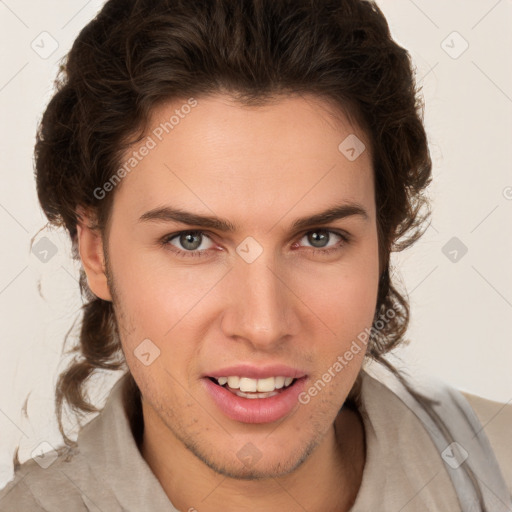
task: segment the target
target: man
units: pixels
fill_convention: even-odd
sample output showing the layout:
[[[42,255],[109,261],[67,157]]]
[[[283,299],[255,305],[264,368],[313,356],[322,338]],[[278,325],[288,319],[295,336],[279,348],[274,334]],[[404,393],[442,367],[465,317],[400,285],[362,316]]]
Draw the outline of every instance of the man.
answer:
[[[35,151],[39,200],[50,221],[66,227],[83,266],[83,288],[86,295],[78,358],[59,380],[56,397],[59,415],[65,402],[82,411],[93,410],[84,397],[85,380],[98,369],[126,370],[99,416],[82,429],[77,445],[67,438],[57,460],[44,470],[34,460],[19,467],[16,479],[0,494],[0,510],[288,511],[411,510],[511,510],[510,446],[506,454],[511,409],[483,401],[478,418],[462,395],[449,387],[407,379],[391,367],[383,355],[402,341],[408,322],[408,304],[392,283],[389,265],[390,250],[407,247],[418,238],[426,220],[424,191],[430,180],[431,162],[416,99],[408,54],[391,39],[384,16],[373,3],[362,1],[201,1],[111,0],[80,35],[69,54],[64,77],[43,118]],[[498,416],[489,440],[482,425],[494,414]]]

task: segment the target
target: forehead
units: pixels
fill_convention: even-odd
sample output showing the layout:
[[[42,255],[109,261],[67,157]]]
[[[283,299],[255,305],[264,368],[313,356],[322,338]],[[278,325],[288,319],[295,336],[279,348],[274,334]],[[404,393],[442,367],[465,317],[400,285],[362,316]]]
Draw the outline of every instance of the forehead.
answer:
[[[149,208],[169,204],[206,214],[222,210],[248,219],[256,213],[261,214],[267,209],[279,213],[293,206],[302,212],[326,203],[338,204],[343,200],[366,203],[367,210],[373,210],[369,200],[373,198],[373,174],[369,143],[365,133],[330,104],[314,97],[284,97],[260,106],[244,106],[227,96],[217,95],[171,102],[161,105],[153,111],[144,138],[127,152],[122,163],[137,163],[128,171],[116,193],[116,202],[129,207],[130,214],[141,214]]]

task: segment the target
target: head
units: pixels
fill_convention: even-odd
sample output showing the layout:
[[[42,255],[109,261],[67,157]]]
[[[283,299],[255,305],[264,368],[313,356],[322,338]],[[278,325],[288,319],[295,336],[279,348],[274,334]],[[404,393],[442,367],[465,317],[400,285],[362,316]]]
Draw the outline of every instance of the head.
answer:
[[[339,410],[357,400],[358,376],[366,358],[379,359],[403,340],[409,316],[408,304],[393,283],[389,255],[412,244],[420,235],[426,218],[424,191],[430,181],[431,163],[409,54],[392,40],[385,18],[374,3],[362,0],[330,1],[199,1],[109,0],[95,19],[82,30],[67,58],[57,90],[42,119],[36,147],[37,186],[40,202],[51,223],[64,226],[83,265],[82,289],[87,301],[84,307],[77,360],[60,377],[56,396],[59,415],[64,401],[83,413],[95,409],[83,398],[87,378],[98,369],[128,369],[142,397],[145,419],[166,426],[180,442],[216,471],[236,477],[255,478],[285,474],[304,462],[332,426]],[[222,412],[209,395],[210,378],[225,368],[242,363],[256,366],[285,365],[297,371],[305,390],[323,380],[317,396],[294,403],[293,413],[274,420],[249,422]],[[250,469],[239,462],[238,452],[250,442],[263,453],[260,463]],[[349,350],[353,356],[339,368],[335,364]]]

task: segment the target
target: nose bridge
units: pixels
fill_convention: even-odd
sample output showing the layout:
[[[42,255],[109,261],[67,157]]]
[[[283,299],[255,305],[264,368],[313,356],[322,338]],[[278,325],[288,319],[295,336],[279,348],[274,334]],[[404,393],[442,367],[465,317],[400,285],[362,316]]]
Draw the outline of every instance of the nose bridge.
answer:
[[[236,263],[231,282],[234,288],[229,310],[225,311],[223,324],[226,335],[244,338],[251,343],[260,347],[272,345],[280,342],[285,335],[293,334],[293,296],[284,283],[285,279],[275,265],[272,256],[264,253],[255,260],[249,263],[240,258]]]

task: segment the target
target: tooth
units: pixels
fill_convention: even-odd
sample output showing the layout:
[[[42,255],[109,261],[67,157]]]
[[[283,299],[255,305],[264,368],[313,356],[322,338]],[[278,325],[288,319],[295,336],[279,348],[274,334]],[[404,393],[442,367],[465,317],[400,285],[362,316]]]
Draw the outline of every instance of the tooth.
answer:
[[[258,380],[249,378],[243,377],[241,377],[239,381],[239,385],[240,391],[245,392],[253,392],[257,391],[257,381]]]
[[[243,397],[251,399],[257,399],[260,397],[256,395],[246,395]]]
[[[274,390],[289,386],[292,382],[294,378],[290,377],[278,376],[258,379],[254,379],[246,377],[234,376],[230,376],[226,377],[218,377],[217,382],[222,386],[227,383],[230,388],[238,389],[242,392],[254,393],[255,392],[266,393],[273,392]]]
[[[237,376],[229,376],[227,382],[229,387],[232,388],[239,388],[240,380],[241,379]]]
[[[285,377],[279,376],[277,377],[275,377],[275,389],[281,389],[284,385],[285,381]]]
[[[275,379],[274,377],[270,377],[268,378],[258,379],[257,384],[257,391],[260,392],[269,392],[274,391],[275,387]]]
[[[270,392],[260,393],[246,393],[239,391],[235,391],[237,392],[234,392],[237,396],[250,399],[255,399],[266,398],[278,395],[278,393],[274,391]]]

